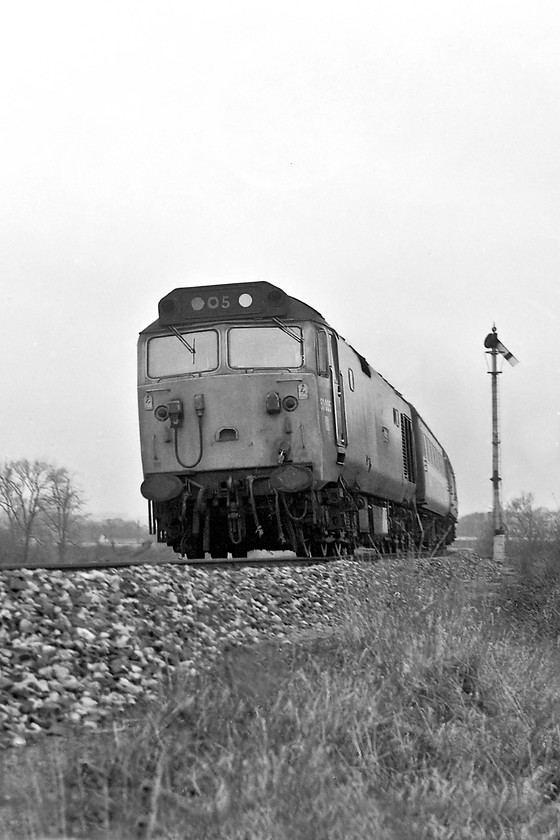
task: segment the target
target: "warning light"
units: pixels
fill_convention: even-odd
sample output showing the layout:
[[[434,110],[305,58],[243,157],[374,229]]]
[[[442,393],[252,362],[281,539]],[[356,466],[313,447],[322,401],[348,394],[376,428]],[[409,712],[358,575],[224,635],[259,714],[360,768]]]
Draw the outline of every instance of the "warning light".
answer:
[[[238,302],[241,307],[246,308],[250,307],[253,302],[253,297],[249,294],[245,293],[239,296]]]
[[[205,303],[202,297],[195,297],[191,299],[191,306],[194,311],[201,311],[204,307]]]

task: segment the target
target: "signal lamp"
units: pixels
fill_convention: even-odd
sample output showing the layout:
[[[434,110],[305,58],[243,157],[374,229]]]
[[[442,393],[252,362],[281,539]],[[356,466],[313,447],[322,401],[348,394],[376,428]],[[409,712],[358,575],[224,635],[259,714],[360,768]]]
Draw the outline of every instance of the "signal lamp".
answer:
[[[289,412],[293,411],[297,408],[298,404],[297,398],[291,395],[287,395],[282,401],[282,404],[285,410]]]
[[[160,421],[166,421],[169,417],[169,411],[166,405],[159,405],[154,412],[155,417]]]

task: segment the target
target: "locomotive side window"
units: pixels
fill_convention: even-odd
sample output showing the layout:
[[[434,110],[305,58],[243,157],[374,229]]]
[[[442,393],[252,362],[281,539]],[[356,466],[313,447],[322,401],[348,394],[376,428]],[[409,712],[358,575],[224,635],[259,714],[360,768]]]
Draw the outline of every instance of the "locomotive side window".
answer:
[[[231,328],[228,333],[228,361],[231,368],[265,369],[270,368],[300,368],[303,363],[303,341],[301,328],[291,325],[284,329],[277,327],[251,327]]]
[[[328,340],[326,332],[323,330],[317,330],[316,339],[317,370],[319,375],[324,377],[328,377],[329,371],[328,346]]]
[[[178,333],[172,335],[151,338],[148,343],[147,375],[151,378],[160,378],[197,373],[214,370],[218,367],[218,333],[212,330],[198,332]]]

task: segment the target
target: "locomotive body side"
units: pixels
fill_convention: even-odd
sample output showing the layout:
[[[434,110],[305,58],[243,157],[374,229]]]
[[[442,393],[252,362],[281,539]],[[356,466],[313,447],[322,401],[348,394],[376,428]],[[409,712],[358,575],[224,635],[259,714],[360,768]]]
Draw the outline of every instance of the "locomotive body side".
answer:
[[[405,433],[411,418],[411,407],[396,390],[346,343],[343,339],[339,339],[339,354],[341,362],[341,373],[345,382],[345,397],[349,427],[347,452],[342,474],[347,482],[364,493],[400,504],[408,504],[414,499],[415,491],[414,453],[411,436]]]
[[[417,504],[432,512],[445,517],[452,512],[452,488],[447,464],[449,463],[445,452],[439,442],[415,409],[413,409],[413,424],[417,450],[418,469]]]

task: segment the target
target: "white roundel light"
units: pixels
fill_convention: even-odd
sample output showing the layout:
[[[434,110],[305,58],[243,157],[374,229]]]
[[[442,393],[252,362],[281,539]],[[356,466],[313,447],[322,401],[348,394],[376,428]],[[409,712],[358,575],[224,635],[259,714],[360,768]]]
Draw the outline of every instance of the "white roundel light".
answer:
[[[205,304],[204,300],[200,297],[196,297],[191,300],[191,306],[195,311],[199,311],[203,309]]]
[[[253,303],[253,299],[251,295],[247,293],[245,293],[239,296],[238,302],[241,307],[246,308],[250,307]]]

